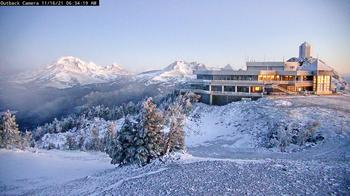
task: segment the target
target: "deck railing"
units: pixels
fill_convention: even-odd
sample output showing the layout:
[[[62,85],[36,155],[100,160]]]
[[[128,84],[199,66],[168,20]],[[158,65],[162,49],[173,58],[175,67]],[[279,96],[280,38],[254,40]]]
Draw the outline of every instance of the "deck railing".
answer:
[[[192,80],[188,83],[193,84],[205,84],[210,85],[208,84],[215,85],[269,85],[276,84],[295,85],[301,86],[306,85],[312,85],[313,83],[313,81],[296,81],[292,80],[288,81],[278,80],[263,80],[265,81],[259,80],[210,80],[194,79],[196,80]]]

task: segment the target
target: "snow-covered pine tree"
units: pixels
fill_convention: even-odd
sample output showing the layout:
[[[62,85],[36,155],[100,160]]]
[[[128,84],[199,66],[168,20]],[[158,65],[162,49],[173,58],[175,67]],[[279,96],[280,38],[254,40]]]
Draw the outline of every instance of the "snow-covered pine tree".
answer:
[[[177,96],[175,100],[168,108],[166,112],[166,118],[168,122],[167,123],[169,126],[170,131],[169,132],[166,136],[165,138],[165,142],[164,153],[168,153],[174,151],[185,150],[185,141],[184,143],[185,134],[183,129],[185,121],[186,114],[192,109],[192,103],[196,102],[199,100],[199,96],[194,94],[195,93],[185,93],[187,94]]]
[[[117,136],[117,139],[115,143],[113,143],[113,147],[109,154],[112,159],[112,164],[137,164],[142,166],[147,164],[152,160],[162,155],[163,153],[164,144],[162,128],[163,128],[164,120],[162,113],[157,109],[151,98],[149,98],[144,102],[143,107],[141,114],[136,120],[137,122],[132,121],[129,116],[126,117],[124,124]]]
[[[2,131],[1,136],[2,140],[1,147],[6,148],[14,148],[19,147],[20,141],[20,132],[18,128],[18,126],[16,122],[15,115],[11,115],[13,114],[8,110],[3,114],[2,121]]]
[[[53,122],[54,128],[53,132],[54,131],[53,133],[58,133],[62,132],[62,127],[60,121],[56,120],[58,119],[56,117]]]
[[[164,153],[166,154],[170,152],[175,151],[183,150],[185,149],[184,138],[185,137],[183,129],[184,125],[185,115],[181,112],[180,105],[178,104],[173,104],[175,105],[169,107],[168,111],[169,117],[168,115],[168,119],[170,123],[170,128],[169,132],[166,136],[165,140]]]
[[[3,124],[3,120],[4,119],[0,118],[0,148],[3,148],[3,137],[4,133]]]
[[[124,123],[114,142],[112,142],[108,148],[111,148],[107,152],[112,159],[111,162],[113,164],[118,164],[123,165],[125,164],[136,163],[135,157],[136,151],[136,143],[138,139],[138,132],[137,128],[136,123],[135,123],[131,121],[129,116],[128,115],[125,119]]]
[[[162,131],[164,124],[164,118],[162,112],[157,109],[155,104],[153,103],[152,98],[148,98],[143,104],[143,109],[141,113],[140,132],[140,136],[143,140],[142,145],[138,145],[137,154],[138,158],[142,164],[149,163],[153,159],[157,158],[163,154],[164,144],[164,135]]]
[[[200,96],[192,92],[189,92],[179,96],[176,99],[175,103],[176,103],[180,105],[180,110],[183,114],[187,114],[191,111],[193,106],[192,103],[198,102],[200,97]]]
[[[32,141],[32,133],[30,131],[26,131],[24,134],[24,136],[23,134],[21,138],[21,142],[20,146],[23,151],[26,147],[27,148],[31,147]]]
[[[136,107],[136,105],[131,101],[130,100],[126,106],[126,112],[127,114],[131,114],[135,113]]]
[[[103,140],[104,146],[104,150],[107,154],[111,154],[113,150],[114,144],[116,141],[116,135],[115,130],[116,126],[114,122],[113,122],[109,124],[106,133],[105,131],[104,142]]]
[[[72,134],[67,134],[66,137],[66,144],[69,150],[74,150],[78,149],[78,145],[76,141],[75,140],[75,139]]]
[[[91,141],[90,148],[91,150],[95,150],[97,151],[101,150],[101,142],[99,136],[99,130],[94,126],[91,131],[91,138],[92,136]]]

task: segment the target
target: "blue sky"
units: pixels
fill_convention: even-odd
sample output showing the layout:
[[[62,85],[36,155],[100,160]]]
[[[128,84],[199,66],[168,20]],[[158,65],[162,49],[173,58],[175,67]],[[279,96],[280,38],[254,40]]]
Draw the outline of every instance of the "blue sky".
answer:
[[[344,0],[247,0],[243,1],[227,0],[125,0],[100,0],[100,7],[0,7],[0,69],[30,69],[50,63],[61,56],[71,55],[101,65],[117,63],[135,72],[161,68],[176,60],[197,61],[212,66],[222,66],[230,64],[237,68],[244,67],[245,62],[248,58],[257,60],[279,60],[298,55],[298,45],[306,40],[313,45],[313,56],[320,57],[341,72],[350,74],[350,1]]]

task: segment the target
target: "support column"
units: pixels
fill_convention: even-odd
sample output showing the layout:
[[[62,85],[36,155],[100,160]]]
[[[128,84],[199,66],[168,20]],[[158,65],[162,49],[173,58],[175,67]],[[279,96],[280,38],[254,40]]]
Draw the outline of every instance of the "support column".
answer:
[[[263,98],[265,91],[265,86],[262,86],[262,93],[261,94]]]
[[[233,92],[237,93],[237,86],[233,86],[235,87],[235,91]]]
[[[251,86],[249,86],[249,91],[248,91],[250,95],[251,93]]]
[[[222,85],[222,91],[220,92],[224,93],[224,85]]]
[[[297,92],[297,86],[296,88],[297,82],[297,75],[295,74],[294,78],[295,76],[294,84],[294,92]]]
[[[209,104],[212,105],[212,94],[210,94],[210,97]]]

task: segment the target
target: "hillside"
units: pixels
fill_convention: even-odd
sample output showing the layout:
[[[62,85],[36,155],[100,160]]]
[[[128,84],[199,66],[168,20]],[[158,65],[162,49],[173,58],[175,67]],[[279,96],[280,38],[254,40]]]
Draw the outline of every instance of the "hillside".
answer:
[[[209,190],[219,194],[252,194],[277,195],[294,193],[301,194],[321,195],[325,194],[346,195],[349,189],[350,162],[350,103],[350,96],[330,96],[325,97],[311,96],[307,97],[297,97],[264,99],[254,102],[237,102],[223,106],[210,106],[199,103],[187,118],[186,127],[186,141],[189,154],[173,154],[160,161],[156,160],[147,166],[140,168],[135,166],[115,167],[108,167],[109,159],[99,154],[73,151],[50,151],[40,150],[35,153],[0,150],[0,160],[6,160],[7,164],[0,168],[0,176],[7,176],[9,170],[26,171],[7,178],[0,178],[0,188],[4,194],[75,195],[87,195],[91,194],[100,195],[112,194],[123,195],[132,193],[136,195],[192,195],[205,194]],[[316,141],[307,141],[302,145],[289,144],[285,152],[281,152],[279,147],[267,147],[268,125],[276,123],[297,124],[301,126],[307,122],[315,120],[319,121],[315,134],[324,138]],[[51,175],[58,169],[70,171],[66,179],[60,175]],[[60,165],[41,164],[45,160],[51,160]],[[17,153],[24,153],[20,157]],[[24,162],[28,164],[18,164]]]

